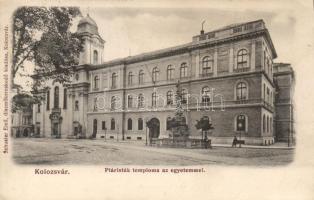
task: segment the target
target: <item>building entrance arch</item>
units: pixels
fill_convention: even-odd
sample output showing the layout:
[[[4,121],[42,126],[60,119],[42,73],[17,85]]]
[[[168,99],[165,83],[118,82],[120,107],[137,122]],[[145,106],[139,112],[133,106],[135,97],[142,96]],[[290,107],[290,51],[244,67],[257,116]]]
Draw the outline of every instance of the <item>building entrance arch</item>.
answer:
[[[151,123],[149,130],[149,138],[158,138],[160,134],[160,121],[156,118],[152,118],[150,121],[150,125]]]

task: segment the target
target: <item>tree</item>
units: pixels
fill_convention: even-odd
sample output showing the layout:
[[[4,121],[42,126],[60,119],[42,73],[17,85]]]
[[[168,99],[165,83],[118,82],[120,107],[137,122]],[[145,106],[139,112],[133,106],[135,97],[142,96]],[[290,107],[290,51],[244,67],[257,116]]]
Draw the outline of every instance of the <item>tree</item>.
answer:
[[[25,93],[20,93],[16,95],[12,98],[12,111],[13,113],[17,111],[21,111],[25,112],[27,111],[31,111],[32,107],[33,104],[38,103],[38,99],[37,99],[34,97]]]
[[[208,117],[203,117],[199,120],[196,120],[196,122],[197,122],[195,126],[197,130],[201,129],[202,131],[206,131],[214,129],[214,128]]]
[[[13,54],[12,77],[14,79],[18,71],[18,70],[25,67],[25,62],[28,61],[36,65],[35,72],[41,74],[45,74],[49,76],[40,76],[40,79],[53,79],[58,82],[62,83],[68,81],[71,74],[72,73],[71,66],[78,64],[78,58],[79,54],[83,48],[82,43],[82,38],[78,34],[69,32],[73,19],[82,14],[78,8],[70,7],[20,7],[15,12],[13,16]]]

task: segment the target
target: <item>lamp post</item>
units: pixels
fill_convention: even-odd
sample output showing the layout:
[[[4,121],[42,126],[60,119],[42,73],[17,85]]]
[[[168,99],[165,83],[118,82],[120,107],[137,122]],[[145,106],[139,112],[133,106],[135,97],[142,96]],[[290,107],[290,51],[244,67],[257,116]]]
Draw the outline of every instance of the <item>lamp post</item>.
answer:
[[[117,124],[117,141],[119,141],[118,134],[119,136],[119,127],[118,120],[116,126]]]
[[[106,127],[104,128],[105,132],[105,142],[106,140],[106,132],[107,128]]]
[[[147,138],[147,118],[146,121],[146,127],[145,140],[146,140],[145,145],[147,146],[148,143]]]

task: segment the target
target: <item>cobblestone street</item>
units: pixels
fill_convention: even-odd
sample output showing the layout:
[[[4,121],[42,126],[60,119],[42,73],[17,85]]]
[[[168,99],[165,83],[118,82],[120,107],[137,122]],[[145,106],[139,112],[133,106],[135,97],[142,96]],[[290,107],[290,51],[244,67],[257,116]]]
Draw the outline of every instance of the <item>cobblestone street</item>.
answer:
[[[247,148],[249,147],[235,148],[217,146],[210,149],[185,149],[163,148],[145,146],[144,142],[115,141],[93,140],[79,140],[57,139],[30,138],[24,139],[15,139],[12,141],[13,149],[13,158],[16,163],[23,164],[60,164],[101,165],[206,165],[210,164],[223,165],[268,166],[286,165],[293,161],[294,149],[272,148]]]

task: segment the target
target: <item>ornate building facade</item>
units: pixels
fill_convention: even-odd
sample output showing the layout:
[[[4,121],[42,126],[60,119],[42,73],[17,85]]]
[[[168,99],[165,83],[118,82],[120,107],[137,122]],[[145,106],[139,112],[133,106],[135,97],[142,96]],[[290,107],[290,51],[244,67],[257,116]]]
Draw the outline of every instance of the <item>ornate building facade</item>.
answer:
[[[169,137],[170,131],[167,123],[174,113],[175,86],[179,80],[183,96],[182,104],[186,121],[189,127],[190,137],[201,138],[203,133],[195,128],[196,121],[205,116],[209,117],[215,129],[208,134],[213,143],[230,143],[235,134],[249,144],[269,145],[275,142],[276,136],[275,127],[278,127],[275,118],[275,112],[281,112],[282,109],[277,108],[275,79],[280,79],[280,73],[275,73],[273,61],[277,56],[272,40],[263,20],[259,20],[240,24],[232,25],[206,33],[202,30],[199,35],[194,36],[189,43],[161,50],[104,62],[103,57],[104,41],[99,34],[97,24],[88,15],[79,22],[77,32],[83,35],[84,41],[84,50],[80,56],[80,64],[75,67],[75,72],[70,85],[64,86],[58,83],[47,82],[48,89],[41,90],[37,95],[44,97],[43,103],[33,106],[33,120],[35,127],[35,133],[43,137],[84,138],[93,137],[106,139],[133,140],[145,140],[146,136],[157,138]],[[147,131],[146,122],[153,119],[155,126]],[[281,131],[283,135],[288,133]]]

